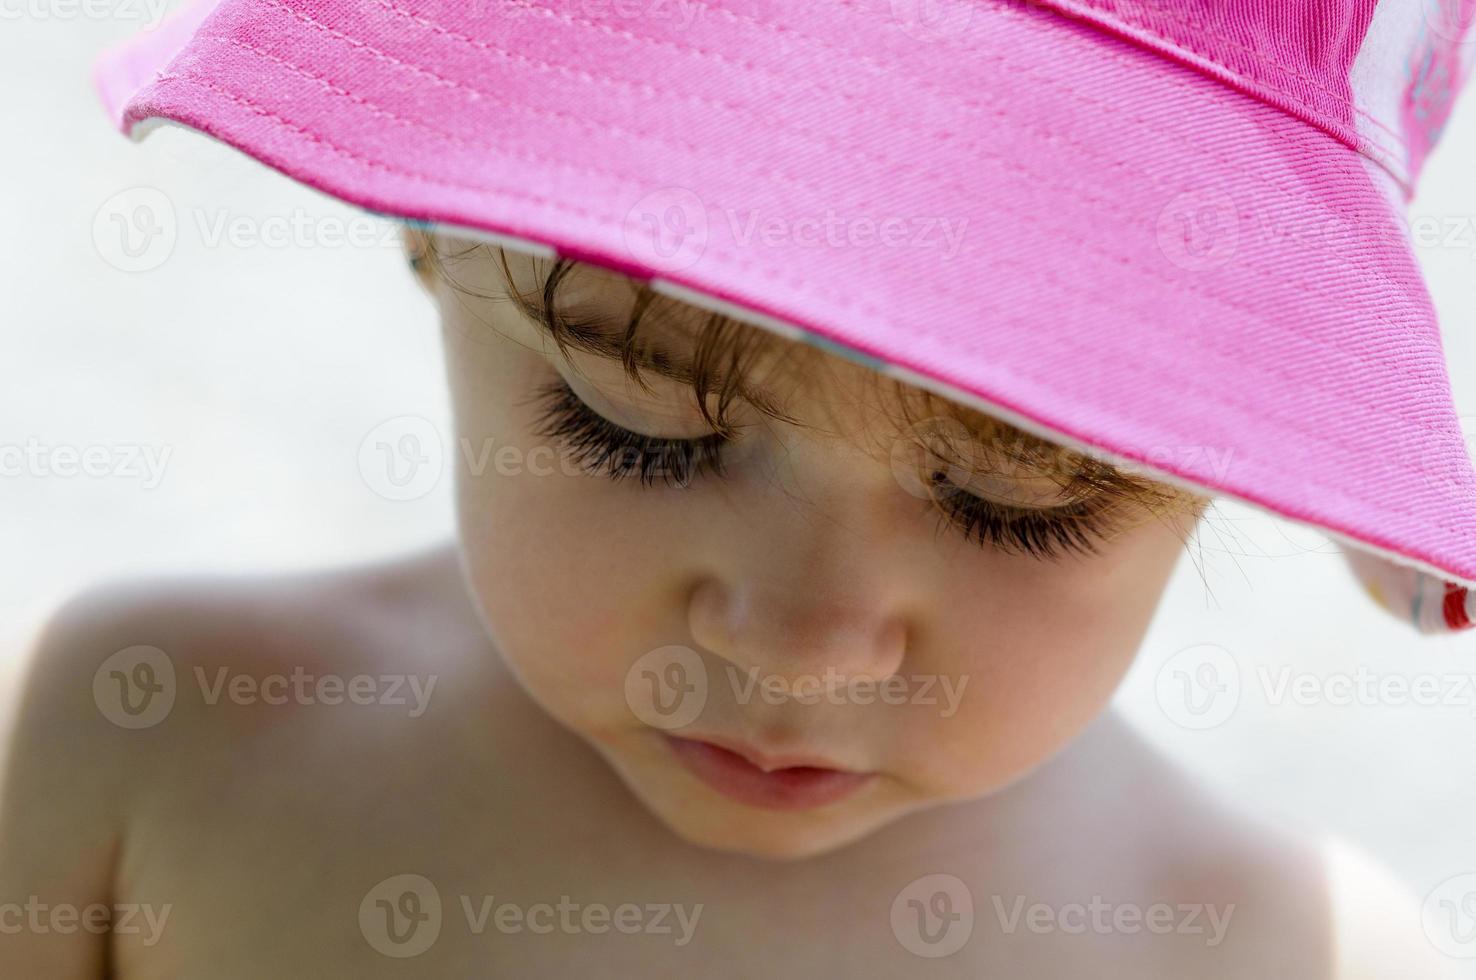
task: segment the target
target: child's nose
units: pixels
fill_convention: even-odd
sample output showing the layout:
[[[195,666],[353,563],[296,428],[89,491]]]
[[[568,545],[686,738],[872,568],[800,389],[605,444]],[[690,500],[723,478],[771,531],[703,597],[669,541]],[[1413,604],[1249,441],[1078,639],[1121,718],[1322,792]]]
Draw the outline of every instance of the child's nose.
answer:
[[[689,625],[695,642],[761,682],[803,685],[827,693],[857,682],[878,682],[899,673],[907,653],[910,629],[906,620],[884,596],[858,587],[836,590],[836,584],[817,577],[810,581],[736,576],[724,578],[713,576],[700,581],[689,601]]]
[[[916,509],[916,500],[899,491],[889,466],[839,440],[810,437],[791,433],[762,478],[766,481],[735,513],[741,524],[723,528],[723,546],[689,596],[689,624],[694,642],[762,681],[822,683],[827,688],[884,680],[899,673],[917,629],[919,580],[911,556],[907,517]]]

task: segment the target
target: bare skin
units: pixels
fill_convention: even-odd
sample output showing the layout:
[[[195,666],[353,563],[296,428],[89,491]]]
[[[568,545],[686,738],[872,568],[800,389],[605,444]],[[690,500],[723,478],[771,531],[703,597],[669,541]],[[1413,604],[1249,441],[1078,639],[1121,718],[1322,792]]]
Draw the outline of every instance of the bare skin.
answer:
[[[385,565],[280,579],[144,583],[82,597],[60,612],[33,650],[0,788],[0,975],[90,978],[318,976],[893,976],[1322,978],[1440,976],[1440,966],[1403,897],[1365,877],[1349,887],[1314,846],[1267,829],[1206,794],[1105,710],[1182,551],[1183,523],[1139,521],[1090,557],[1056,564],[940,535],[915,498],[900,492],[887,459],[841,450],[833,432],[754,421],[728,481],[680,491],[620,486],[582,472],[507,479],[463,467],[458,477],[461,537],[447,547]],[[875,777],[865,790],[832,805],[780,811],[734,802],[685,771],[621,685],[637,657],[670,642],[689,645],[709,662],[791,680],[830,667],[851,678],[923,673],[975,684],[957,706],[742,702],[718,686],[696,735],[740,737],[767,752],[818,752]],[[698,418],[674,391],[636,393],[597,363],[564,364],[527,319],[428,282],[444,319],[458,435],[472,446],[513,447],[527,463],[538,444],[528,390],[567,371],[580,396],[650,436],[698,437]],[[615,302],[623,286],[610,278],[584,281],[584,302]],[[113,910],[112,928],[78,928],[94,906]],[[1345,912],[1350,887],[1365,911]],[[868,418],[854,400],[844,417]]]
[[[550,719],[507,674],[464,590],[456,553],[450,548],[387,566],[284,580],[159,583],[86,599],[65,611],[40,648],[8,770],[0,830],[0,880],[5,896],[35,895],[45,904],[141,906],[164,924],[156,931],[140,913],[124,935],[24,931],[0,937],[4,975],[91,978],[318,976],[951,976],[1317,978],[1368,976],[1338,946],[1325,866],[1315,848],[1268,831],[1209,797],[1110,714],[1098,719],[1068,750],[1001,794],[908,816],[849,846],[805,861],[760,861],[682,842],[645,808],[587,744]],[[207,703],[196,668],[212,683],[219,666],[260,678],[298,666],[315,675],[407,674],[439,678],[423,715],[399,705]],[[168,648],[180,682],[172,712],[153,728],[127,732],[101,716],[91,694],[93,673],[110,652],[138,642]],[[420,955],[402,960],[379,953],[357,915],[378,883],[408,872],[432,881],[443,903],[439,937]],[[894,923],[892,905],[911,881],[939,872],[957,877],[974,900],[972,935],[949,957],[926,958],[913,905]],[[495,911],[506,902],[525,910],[568,896],[574,928],[538,934]],[[640,933],[596,932],[582,925],[585,907],[643,906]],[[1166,905],[1176,932],[1110,927],[1116,910]],[[1438,976],[1412,941],[1399,976]],[[1027,920],[1024,909],[1042,903],[1064,918]],[[688,928],[673,908],[660,923],[645,905],[684,906]],[[1094,895],[1111,905],[1094,921],[1090,908]]]

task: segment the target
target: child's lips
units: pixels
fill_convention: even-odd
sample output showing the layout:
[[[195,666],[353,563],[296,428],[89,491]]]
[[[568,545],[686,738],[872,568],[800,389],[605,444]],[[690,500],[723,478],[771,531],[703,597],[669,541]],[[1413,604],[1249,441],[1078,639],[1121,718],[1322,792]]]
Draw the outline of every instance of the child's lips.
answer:
[[[743,746],[726,747],[714,743],[664,734],[665,739],[679,760],[696,776],[716,791],[740,803],[769,809],[790,810],[808,809],[839,801],[857,791],[874,777],[876,773],[847,771],[813,758],[764,756]]]

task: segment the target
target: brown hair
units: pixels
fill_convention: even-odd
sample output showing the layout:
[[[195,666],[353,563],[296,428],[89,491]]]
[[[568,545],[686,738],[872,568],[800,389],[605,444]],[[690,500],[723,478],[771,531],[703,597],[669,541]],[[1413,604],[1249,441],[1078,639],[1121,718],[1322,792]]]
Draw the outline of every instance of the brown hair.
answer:
[[[425,282],[438,276],[454,289],[486,299],[510,301],[544,329],[561,351],[575,350],[619,360],[634,382],[649,390],[646,373],[654,369],[690,383],[702,415],[717,433],[731,431],[730,409],[739,399],[772,418],[793,424],[805,424],[787,414],[777,400],[748,382],[757,363],[764,362],[766,377],[782,373],[801,379],[813,377],[819,364],[835,365],[840,359],[816,346],[783,338],[769,331],[713,311],[703,311],[654,290],[647,282],[633,282],[634,300],[622,329],[614,336],[608,326],[585,322],[558,307],[559,291],[581,264],[565,257],[538,261],[536,288],[519,289],[502,247],[469,241],[455,252],[444,252],[436,235],[413,229],[406,235],[412,265]],[[1124,470],[1090,454],[1078,452],[925,389],[853,364],[852,368],[879,386],[891,400],[897,433],[911,433],[950,464],[977,470],[982,462],[994,473],[1022,471],[1032,476],[1053,476],[1070,499],[1098,498],[1137,505],[1148,515],[1201,514],[1211,501],[1205,496]],[[463,260],[481,249],[498,265],[506,288],[505,295],[489,296],[455,281],[445,259]],[[681,365],[673,362],[649,337],[645,327],[653,321],[690,323],[694,312],[700,317],[695,329],[684,325],[683,333],[690,334],[692,353]],[[944,429],[967,432],[972,442],[936,437]]]

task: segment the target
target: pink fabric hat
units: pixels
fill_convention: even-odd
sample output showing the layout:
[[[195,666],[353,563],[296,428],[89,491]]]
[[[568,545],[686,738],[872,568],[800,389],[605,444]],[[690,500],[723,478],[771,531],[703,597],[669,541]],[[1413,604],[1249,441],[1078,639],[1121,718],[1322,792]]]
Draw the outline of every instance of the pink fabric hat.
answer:
[[[169,120],[209,134],[317,189],[376,212],[542,248],[651,280],[662,290],[832,349],[1067,444],[1315,526],[1380,560],[1351,566],[1387,604],[1411,584],[1405,616],[1425,630],[1468,625],[1476,579],[1476,476],[1454,407],[1435,314],[1411,248],[1404,207],[1476,56],[1476,0],[674,0],[225,0],[194,7],[103,59],[98,84],[119,127],[138,138],[148,120]]]

